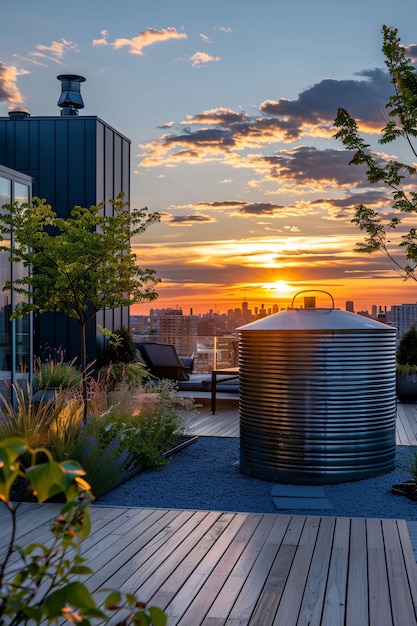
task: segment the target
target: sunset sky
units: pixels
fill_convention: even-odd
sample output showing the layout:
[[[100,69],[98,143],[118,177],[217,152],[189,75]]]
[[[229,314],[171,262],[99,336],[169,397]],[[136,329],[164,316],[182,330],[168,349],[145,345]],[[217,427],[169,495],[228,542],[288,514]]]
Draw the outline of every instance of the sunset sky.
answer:
[[[381,147],[374,138],[387,121],[384,105],[392,91],[381,50],[383,24],[396,27],[410,59],[417,63],[417,2],[413,0],[338,0],[246,1],[214,0],[204,3],[193,0],[122,0],[115,2],[92,0],[66,2],[19,0],[2,3],[0,25],[0,117],[12,109],[26,109],[33,115],[60,115],[57,105],[60,89],[57,74],[74,73],[86,77],[81,89],[85,105],[80,115],[96,115],[131,139],[131,204],[161,213],[161,219],[134,243],[140,266],[154,268],[161,279],[155,308],[182,306],[184,312],[225,311],[247,300],[250,307],[284,303],[300,290],[317,289],[330,292],[341,309],[347,300],[355,301],[355,310],[417,301],[417,284],[403,280],[382,256],[362,256],[352,252],[361,235],[351,221],[355,204],[364,203],[389,213],[389,197],[383,188],[366,184],[363,168],[348,165],[352,156],[334,138],[333,122],[339,106],[347,108],[367,133],[366,138],[382,156],[399,157],[411,163],[411,155],[394,144]],[[132,309],[139,314],[149,312],[149,302]]]

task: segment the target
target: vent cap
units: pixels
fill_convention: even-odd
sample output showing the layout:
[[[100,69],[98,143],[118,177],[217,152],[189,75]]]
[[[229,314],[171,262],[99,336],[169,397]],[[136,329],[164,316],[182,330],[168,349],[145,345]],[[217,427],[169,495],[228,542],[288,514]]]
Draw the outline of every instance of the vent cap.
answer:
[[[61,81],[61,94],[57,104],[61,109],[61,116],[69,116],[78,115],[78,110],[84,108],[84,103],[81,95],[80,84],[86,80],[83,76],[72,74],[57,75],[57,79]]]

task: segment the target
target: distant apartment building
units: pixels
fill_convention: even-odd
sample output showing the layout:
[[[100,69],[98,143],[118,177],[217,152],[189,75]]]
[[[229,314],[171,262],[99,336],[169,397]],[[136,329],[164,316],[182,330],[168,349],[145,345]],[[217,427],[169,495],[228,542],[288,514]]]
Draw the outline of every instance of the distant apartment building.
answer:
[[[346,301],[346,306],[345,304],[346,311],[354,313],[354,302],[352,301]]]
[[[391,310],[389,316],[389,321],[397,330],[397,344],[404,333],[411,329],[413,324],[417,324],[417,303],[414,304],[409,304],[395,305],[391,306]]]
[[[198,331],[198,323],[199,317],[196,315],[183,315],[182,309],[169,309],[157,310],[151,309],[150,314],[150,331],[152,336],[158,341],[162,343],[167,343],[175,345],[178,353],[184,356],[190,356],[196,351]]]

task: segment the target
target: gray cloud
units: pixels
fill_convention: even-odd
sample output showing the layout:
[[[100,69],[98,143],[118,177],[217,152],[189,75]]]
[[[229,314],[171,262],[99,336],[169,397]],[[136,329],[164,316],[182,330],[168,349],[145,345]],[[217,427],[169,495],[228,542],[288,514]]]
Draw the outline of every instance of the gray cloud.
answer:
[[[249,203],[241,201],[214,201],[216,202],[204,203],[198,203],[208,208],[232,209],[234,213],[245,215],[269,215],[274,214],[277,210],[287,208],[283,205],[266,202],[252,203],[254,202]]]
[[[383,203],[389,199],[386,193],[374,190],[370,190],[362,193],[352,194],[343,198],[334,199],[328,198],[324,199],[320,198],[312,202],[312,205],[320,205],[324,202],[336,208],[346,209],[347,208],[351,209],[354,206],[362,204],[366,205]]]
[[[417,44],[411,44],[405,48],[407,54],[412,61],[416,62],[417,60]]]
[[[208,216],[200,215],[184,215],[182,216],[172,216],[169,220],[170,224],[189,225],[196,223],[207,223],[215,221],[212,217]]]
[[[258,203],[248,203],[238,210],[238,213],[242,215],[250,215],[254,216],[259,215],[272,215],[281,209],[287,208],[285,206],[281,205],[264,202]]]
[[[223,107],[205,111],[193,116],[188,116],[184,124],[218,124],[230,126],[231,125],[242,122],[247,122],[251,117],[244,112],[237,113],[231,109]]]
[[[364,80],[344,80],[326,79],[301,92],[297,100],[281,99],[277,101],[265,101],[260,108],[263,114],[269,116],[281,116],[291,118],[294,122],[315,124],[325,122],[333,121],[340,105],[349,110],[353,117],[370,123],[381,121],[382,117],[381,108],[393,92],[388,74],[382,70],[377,68],[373,70],[365,70],[356,74]]]
[[[347,185],[358,186],[366,183],[363,167],[346,167],[351,157],[350,153],[343,150],[330,149],[320,150],[314,147],[301,146],[289,151],[282,151],[276,156],[261,156],[259,160],[271,166],[270,174],[271,178],[286,179],[307,183],[311,181],[332,181],[338,185]]]
[[[216,128],[200,129],[195,131],[188,128],[186,128],[182,134],[176,135],[170,135],[165,138],[165,142],[167,145],[172,144],[181,144],[179,145],[189,144],[197,146],[201,146],[210,144],[223,145],[223,147],[230,147],[234,145],[232,133],[229,129],[220,129]]]

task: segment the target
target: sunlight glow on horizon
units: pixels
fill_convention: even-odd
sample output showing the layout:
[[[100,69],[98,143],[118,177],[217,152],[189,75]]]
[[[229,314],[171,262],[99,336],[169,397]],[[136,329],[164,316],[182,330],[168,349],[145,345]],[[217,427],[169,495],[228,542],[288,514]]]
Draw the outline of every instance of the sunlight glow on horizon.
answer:
[[[226,313],[230,309],[240,308],[245,300],[252,311],[263,306],[267,309],[277,305],[280,309],[288,307],[297,294],[307,291],[311,292],[318,291],[328,292],[334,299],[336,308],[344,310],[347,301],[354,301],[354,312],[363,311],[371,312],[372,306],[385,307],[389,310],[391,306],[417,302],[417,287],[414,281],[405,282],[394,276],[392,278],[374,282],[368,279],[360,279],[354,278],[343,281],[315,281],[308,282],[300,280],[282,281],[291,288],[286,292],[278,293],[266,286],[270,283],[242,283],[217,285],[213,283],[188,284],[180,283],[160,284],[157,289],[159,297],[152,302],[145,302],[131,307],[131,314],[136,315],[147,315],[151,309],[182,309],[183,314],[204,314],[211,310],[216,313]],[[323,295],[323,307],[327,305],[327,301]],[[319,301],[317,307],[322,306]]]
[[[278,280],[273,283],[269,283],[265,284],[265,288],[271,290],[274,294],[278,296],[287,294],[294,291],[294,288],[287,283],[286,281],[282,280]]]

